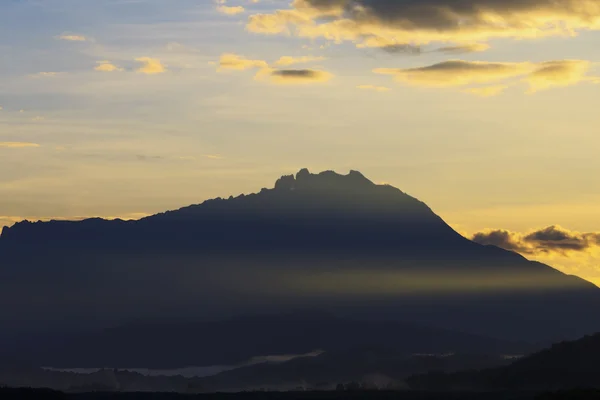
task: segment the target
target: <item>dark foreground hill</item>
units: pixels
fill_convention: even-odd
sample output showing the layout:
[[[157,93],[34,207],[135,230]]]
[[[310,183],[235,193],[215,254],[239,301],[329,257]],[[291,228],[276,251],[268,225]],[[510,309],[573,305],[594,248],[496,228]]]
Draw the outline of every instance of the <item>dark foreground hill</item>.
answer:
[[[326,392],[255,392],[224,394],[185,395],[170,393],[91,393],[69,394],[44,390],[18,389],[0,389],[0,398],[8,400],[128,400],[238,400],[354,400],[362,399],[385,400],[519,400],[580,400],[597,399],[598,393],[590,391],[573,391],[575,392],[542,394],[527,392],[507,393],[503,392],[495,393],[435,393],[380,391]]]
[[[475,244],[455,232],[425,204],[391,186],[374,184],[357,171],[343,176],[330,171],[316,174],[303,170],[296,175],[280,178],[273,189],[262,189],[260,193],[215,200],[131,222],[93,219],[79,222],[24,222],[3,230],[0,240],[0,303],[12,306],[0,308],[1,342],[12,350],[15,336],[22,342],[44,343],[40,338],[86,330],[91,331],[146,321],[157,321],[168,330],[170,325],[198,321],[217,321],[241,315],[288,312],[297,309],[321,309],[352,320],[417,322],[424,325],[506,339],[544,342],[577,337],[600,329],[600,319],[596,318],[600,303],[600,289],[590,283],[500,248]],[[212,347],[225,353],[232,341],[243,340],[246,332],[239,330],[229,335],[209,339]],[[149,340],[145,349],[149,358],[163,343]],[[153,331],[141,332],[137,338],[157,337]],[[293,341],[280,351],[295,349]],[[120,342],[113,342],[114,351],[119,351]],[[199,336],[197,342],[209,340]]]
[[[411,387],[415,389],[438,390],[556,390],[583,388],[595,388],[600,389],[599,369],[600,363],[600,333],[592,336],[586,336],[576,341],[558,343],[547,349],[516,361],[509,366],[478,371],[464,371],[456,373],[432,373],[411,377],[408,381]]]

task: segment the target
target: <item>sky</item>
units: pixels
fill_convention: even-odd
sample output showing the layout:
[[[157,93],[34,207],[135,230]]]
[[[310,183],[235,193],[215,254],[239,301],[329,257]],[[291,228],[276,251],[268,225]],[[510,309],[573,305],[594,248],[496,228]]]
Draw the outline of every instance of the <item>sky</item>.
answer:
[[[377,183],[388,183],[422,200],[461,233],[480,242],[500,245],[600,284],[600,268],[600,144],[600,0],[34,0],[7,0],[0,2],[0,188],[0,227],[25,219],[137,218],[213,198],[254,192],[273,185],[278,177],[306,167],[313,171],[357,169]]]

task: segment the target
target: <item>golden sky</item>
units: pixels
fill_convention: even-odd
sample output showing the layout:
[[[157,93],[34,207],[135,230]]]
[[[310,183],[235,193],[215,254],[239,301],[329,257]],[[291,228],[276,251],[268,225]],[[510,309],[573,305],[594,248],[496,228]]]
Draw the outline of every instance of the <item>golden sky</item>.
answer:
[[[313,171],[357,169],[376,182],[386,182],[426,202],[451,225],[467,236],[486,231],[486,240],[499,240],[490,231],[504,232],[505,245],[534,258],[600,283],[600,266],[594,234],[600,230],[600,159],[597,155],[600,144],[600,0],[280,0],[166,1],[162,0],[6,1],[0,4],[0,196],[0,227],[25,218],[138,217],[218,197],[271,187],[277,177],[307,167]],[[540,232],[556,234],[551,245],[526,239]],[[565,250],[563,240],[576,244]]]

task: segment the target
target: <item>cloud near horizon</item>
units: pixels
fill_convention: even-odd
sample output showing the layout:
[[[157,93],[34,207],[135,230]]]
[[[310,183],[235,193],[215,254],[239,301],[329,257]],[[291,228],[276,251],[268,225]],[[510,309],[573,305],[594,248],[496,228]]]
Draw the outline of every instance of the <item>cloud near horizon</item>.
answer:
[[[568,256],[572,253],[590,252],[595,249],[600,249],[600,233],[596,232],[582,233],[569,230],[556,225],[539,230],[535,230],[525,234],[504,230],[488,230],[474,234],[471,239],[477,243],[485,245],[493,245],[504,249],[514,251],[526,255],[543,255],[556,254],[564,256]]]
[[[497,62],[450,60],[428,66],[415,68],[377,68],[372,71],[377,74],[390,75],[398,82],[416,86],[437,87],[458,87],[476,84],[489,84],[503,82],[519,78],[529,85],[529,93],[556,87],[562,87],[593,80],[595,78],[586,76],[593,63],[583,60],[560,60],[537,63],[527,62]],[[491,95],[500,93],[499,86],[495,86],[495,89],[471,89],[470,92],[477,94]]]
[[[0,148],[35,148],[40,147],[40,145],[36,143],[24,142],[0,142]]]
[[[289,8],[276,10],[272,13],[251,15],[247,24],[247,31],[264,34],[284,34],[313,39],[320,38],[339,43],[346,41],[354,42],[360,47],[384,47],[394,45],[411,44],[422,45],[435,42],[462,44],[475,41],[484,42],[494,38],[533,39],[549,36],[573,36],[582,30],[600,30],[600,0],[466,0],[462,1],[448,0],[294,0]]]

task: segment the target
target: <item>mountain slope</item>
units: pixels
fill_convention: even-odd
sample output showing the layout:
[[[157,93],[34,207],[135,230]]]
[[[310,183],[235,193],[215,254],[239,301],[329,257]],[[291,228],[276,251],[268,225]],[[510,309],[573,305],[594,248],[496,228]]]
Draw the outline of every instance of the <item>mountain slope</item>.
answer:
[[[260,193],[215,200],[131,222],[93,219],[79,222],[24,222],[3,230],[0,240],[0,301],[11,306],[0,310],[0,324],[12,327],[12,334],[39,330],[59,332],[108,327],[140,320],[192,321],[221,319],[246,313],[283,312],[299,308],[318,308],[355,319],[413,321],[438,327],[512,339],[545,341],[576,337],[600,328],[600,322],[591,317],[600,304],[600,289],[589,283],[496,247],[481,246],[460,236],[421,202],[393,187],[374,184],[357,171],[343,176],[330,171],[316,174],[303,170],[296,175],[280,178],[273,189],[262,189]]]

